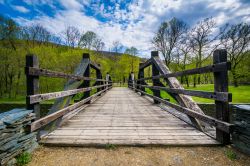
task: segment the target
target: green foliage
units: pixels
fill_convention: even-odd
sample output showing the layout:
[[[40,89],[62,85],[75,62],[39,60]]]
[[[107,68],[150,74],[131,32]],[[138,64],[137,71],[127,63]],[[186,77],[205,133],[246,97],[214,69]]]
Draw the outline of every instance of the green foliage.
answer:
[[[109,144],[109,143],[105,145],[105,148],[111,150],[115,150],[117,147],[113,144]]]
[[[18,166],[22,166],[26,165],[31,161],[32,157],[32,155],[30,153],[26,152],[25,152],[20,155],[16,157],[17,163]]]
[[[237,154],[231,149],[226,149],[225,154],[230,160],[234,160],[237,159]]]

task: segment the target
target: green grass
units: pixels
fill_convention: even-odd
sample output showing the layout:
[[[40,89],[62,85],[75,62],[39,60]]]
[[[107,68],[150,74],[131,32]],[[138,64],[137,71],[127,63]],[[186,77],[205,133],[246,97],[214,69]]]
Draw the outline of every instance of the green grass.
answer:
[[[230,160],[234,160],[237,159],[237,154],[231,149],[226,149],[225,154]]]
[[[24,166],[28,164],[31,160],[32,159],[32,155],[30,153],[26,152],[25,152],[20,155],[16,157],[17,165],[20,166]]]
[[[230,86],[229,87],[229,92],[232,93],[232,97],[233,103],[250,103],[250,85],[243,85],[238,87]],[[214,90],[214,85],[212,84],[207,84],[203,85],[198,85],[196,88],[192,87],[186,88],[188,87],[184,87],[185,89],[196,90],[208,91],[213,92]],[[192,97],[196,102],[201,103],[214,103],[214,100],[202,98],[196,97]],[[177,103],[176,102],[167,92],[161,91],[161,96],[164,98],[169,98],[171,102]],[[147,88],[146,89],[147,93],[152,94],[152,91]]]

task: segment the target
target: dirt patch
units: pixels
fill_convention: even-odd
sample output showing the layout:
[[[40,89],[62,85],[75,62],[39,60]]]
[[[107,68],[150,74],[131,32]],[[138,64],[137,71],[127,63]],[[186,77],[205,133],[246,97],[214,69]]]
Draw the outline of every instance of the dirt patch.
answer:
[[[250,163],[250,157],[247,156],[230,148],[226,147],[142,147],[144,148],[136,147],[117,147],[110,149],[87,148],[69,147],[43,147],[41,146],[33,153],[32,162],[28,165],[33,166],[53,166],[57,165],[64,166],[89,166],[87,165],[96,166],[118,166],[116,165],[123,166],[135,165],[138,166],[154,166],[158,165],[163,166],[169,165],[194,166],[222,166],[220,165],[231,166],[229,165],[245,166]],[[232,153],[237,155],[231,158],[227,155]]]

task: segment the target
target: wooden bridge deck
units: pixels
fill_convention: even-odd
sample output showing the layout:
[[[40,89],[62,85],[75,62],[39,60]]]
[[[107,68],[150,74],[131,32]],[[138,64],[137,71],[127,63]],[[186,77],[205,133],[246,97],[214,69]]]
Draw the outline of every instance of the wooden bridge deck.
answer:
[[[219,143],[203,133],[197,130],[188,124],[172,115],[151,102],[145,97],[139,97],[139,95],[127,88],[113,88],[100,98],[85,108],[59,128],[42,138],[41,142],[48,145],[73,146],[79,146],[102,145],[110,144],[129,145],[186,145],[218,145]]]

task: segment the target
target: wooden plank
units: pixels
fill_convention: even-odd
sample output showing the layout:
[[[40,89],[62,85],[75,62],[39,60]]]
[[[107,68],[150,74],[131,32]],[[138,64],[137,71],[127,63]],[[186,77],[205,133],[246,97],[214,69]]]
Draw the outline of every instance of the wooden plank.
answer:
[[[182,94],[191,96],[195,96],[204,98],[211,99],[219,101],[231,102],[232,100],[232,93],[224,92],[210,92],[194,90],[179,89],[175,88],[169,88],[157,86],[153,86],[143,85],[135,84],[138,85],[140,87],[144,87],[152,89],[161,90],[163,90],[167,92],[178,94]]]
[[[69,106],[58,111],[48,115],[33,122],[30,126],[30,130],[31,132],[36,130],[48,124],[53,121],[70,112],[81,106],[92,99],[94,97],[98,96],[99,94],[104,92],[106,90],[103,90],[85,99],[81,100],[81,101]]]
[[[223,70],[225,71],[218,71],[214,72],[214,88],[215,92],[228,92],[228,75],[227,70]],[[221,101],[215,100],[216,114],[216,118],[220,120],[225,122],[229,122],[229,103],[226,101]],[[226,50],[215,50],[213,56],[213,62],[214,64],[226,62],[227,60],[227,54]],[[224,144],[229,144],[230,142],[230,133],[226,132],[225,132],[219,128],[216,128],[216,139],[220,142]]]
[[[139,90],[142,94],[143,93],[148,96],[155,99],[156,100],[169,106],[176,109],[177,110],[188,115],[203,121],[227,133],[230,133],[232,129],[233,125],[229,123],[225,122],[222,121],[212,117],[199,113],[188,108],[183,107],[169,102],[165,100],[155,96],[151,95]]]
[[[55,71],[44,69],[43,69],[36,67],[27,67],[26,70],[29,75],[34,76],[42,76],[49,77],[60,78],[71,79],[80,81],[81,80],[91,80],[102,81],[106,81],[103,79],[99,79],[87,77],[80,76],[72,74],[68,74],[61,72]]]
[[[47,145],[83,146],[93,145],[95,146],[100,145],[104,146],[108,143],[112,144],[125,145],[177,145],[181,146],[196,145],[218,145],[218,142],[205,134],[195,129],[195,128],[176,118],[169,113],[162,110],[156,105],[150,104],[146,97],[141,97],[132,91],[126,88],[112,88],[112,90],[108,92],[96,101],[100,100],[105,101],[100,104],[96,104],[94,103],[89,105],[82,111],[58,128],[58,129],[44,137],[41,142]],[[141,102],[147,102],[147,105],[139,104]],[[108,102],[111,97],[112,99],[112,103]],[[140,99],[135,102],[135,98]],[[118,96],[123,96],[122,98],[116,97]],[[124,99],[127,102],[123,102]]]
[[[69,96],[82,92],[90,91],[94,89],[99,88],[106,86],[108,85],[99,85],[97,86],[89,87],[76,89],[64,91],[56,92],[41,94],[32,95],[28,96],[28,97],[30,104],[36,103],[40,103],[39,102],[53,99]]]
[[[152,76],[156,76],[159,75],[159,70],[157,68],[156,64],[152,63]],[[154,96],[161,98],[161,94],[159,89],[151,89],[153,93]],[[158,79],[153,79],[152,82],[153,82],[153,86],[160,86],[160,80]],[[152,51],[151,53],[151,57],[155,57],[155,56],[157,57],[158,56],[158,52],[156,51]],[[157,104],[160,102],[158,100],[154,100],[154,103]]]
[[[221,63],[210,65],[203,67],[192,69],[176,72],[172,73],[162,74],[156,76],[148,77],[141,79],[138,80],[146,80],[155,79],[164,78],[175,77],[188,75],[201,74],[207,73],[216,72],[226,71],[231,69],[231,63],[229,62],[221,62]]]

